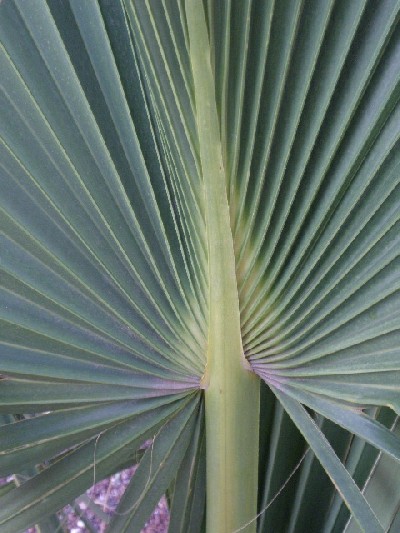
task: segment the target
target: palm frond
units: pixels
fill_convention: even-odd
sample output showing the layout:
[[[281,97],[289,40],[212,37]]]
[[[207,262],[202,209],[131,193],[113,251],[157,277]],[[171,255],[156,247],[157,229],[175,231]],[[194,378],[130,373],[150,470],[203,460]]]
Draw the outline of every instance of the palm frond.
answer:
[[[397,427],[400,410],[400,10],[399,1],[239,0],[150,0],[32,1],[6,0],[0,3],[0,419],[0,475],[35,472],[28,481],[0,493],[0,530],[6,532],[23,531],[83,493],[94,482],[126,466],[148,438],[153,442],[141,455],[138,470],[110,524],[111,531],[139,531],[158,499],[168,492],[173,531],[206,531],[206,491],[210,510],[210,470],[217,471],[227,457],[240,456],[231,471],[234,479],[248,455],[255,470],[240,480],[252,500],[233,519],[236,528],[251,520],[245,531],[256,531],[254,473],[259,459],[258,531],[368,531],[395,530],[398,524],[400,439]],[[210,414],[211,378],[217,374],[230,399],[217,424]],[[226,444],[224,461],[209,454],[217,440]],[[261,385],[260,410],[245,414],[244,405],[257,404]],[[390,496],[380,494],[382,478],[392,489]],[[319,493],[319,517],[312,501]],[[34,416],[16,419],[11,414]]]

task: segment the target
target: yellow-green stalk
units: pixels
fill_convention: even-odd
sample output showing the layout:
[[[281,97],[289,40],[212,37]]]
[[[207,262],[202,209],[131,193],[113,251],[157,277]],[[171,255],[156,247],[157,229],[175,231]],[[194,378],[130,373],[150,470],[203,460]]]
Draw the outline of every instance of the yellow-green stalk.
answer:
[[[186,0],[186,12],[189,32],[191,64],[194,79],[197,122],[200,146],[201,165],[204,183],[209,265],[209,327],[207,367],[203,380],[206,402],[207,468],[207,533],[232,533],[256,516],[258,467],[259,386],[258,379],[251,371],[244,357],[241,337],[239,307],[234,253],[220,135],[215,95],[215,87],[211,65],[210,46],[202,0]],[[243,531],[247,533],[255,532],[257,522],[253,521]]]

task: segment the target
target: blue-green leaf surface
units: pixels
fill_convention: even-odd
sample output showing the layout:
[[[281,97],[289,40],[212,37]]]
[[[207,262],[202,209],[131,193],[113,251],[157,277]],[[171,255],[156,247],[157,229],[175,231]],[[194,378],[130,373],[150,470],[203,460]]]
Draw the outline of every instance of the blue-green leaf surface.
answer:
[[[146,438],[155,440],[142,454],[140,467],[112,521],[111,531],[139,531],[160,496],[169,490],[172,531],[204,531],[206,441],[201,386],[208,356],[209,310],[208,238],[189,32],[184,2],[180,0],[2,0],[0,6],[0,419],[0,471],[3,476],[26,470],[39,473],[20,486],[0,493],[0,531],[21,532],[84,492],[96,480],[130,464]],[[243,352],[251,368],[276,395],[263,391],[261,408],[258,531],[334,533],[361,528],[372,533],[388,528],[396,533],[400,495],[394,488],[386,499],[379,493],[382,482],[399,487],[399,438],[395,414],[400,415],[400,9],[399,0],[204,0],[235,260]],[[346,508],[322,474],[320,462],[344,498]]]

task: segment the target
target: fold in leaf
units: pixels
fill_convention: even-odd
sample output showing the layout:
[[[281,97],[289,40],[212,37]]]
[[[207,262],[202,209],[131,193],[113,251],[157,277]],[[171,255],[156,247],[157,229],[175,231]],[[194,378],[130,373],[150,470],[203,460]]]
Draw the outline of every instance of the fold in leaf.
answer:
[[[138,530],[142,527],[153,509],[170,484],[184,457],[195,427],[199,422],[198,401],[192,401],[176,415],[165,422],[158,433],[154,437],[141,461],[133,479],[125,492],[117,511],[110,524],[110,530],[115,531]]]
[[[123,467],[128,459],[133,457],[134,452],[142,445],[147,438],[155,436],[161,427],[165,425],[169,417],[181,419],[187,411],[192,412],[198,404],[198,396],[179,403],[177,407],[161,407],[151,412],[142,414],[131,421],[127,421],[97,436],[69,453],[39,474],[16,489],[3,496],[0,501],[0,525],[3,531],[10,532],[23,531],[42,517],[50,514],[69,502],[75,496],[82,493],[94,483]],[[160,465],[155,461],[154,466],[155,470]]]
[[[346,503],[355,519],[363,530],[368,533],[375,533],[379,531],[383,532],[383,528],[369,505],[349,474],[332,449],[328,442],[315,423],[300,404],[280,391],[275,387],[271,388],[288,413],[308,442],[310,446]]]

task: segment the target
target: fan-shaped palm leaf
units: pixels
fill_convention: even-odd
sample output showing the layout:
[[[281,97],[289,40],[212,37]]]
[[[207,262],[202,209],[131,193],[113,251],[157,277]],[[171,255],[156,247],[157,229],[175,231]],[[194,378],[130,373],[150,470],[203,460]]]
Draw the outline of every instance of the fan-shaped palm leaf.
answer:
[[[37,474],[17,487],[0,494],[0,531],[14,533],[42,520],[84,492],[91,484],[132,463],[146,439],[152,443],[138,454],[139,467],[110,523],[110,531],[139,531],[161,495],[169,491],[172,532],[297,531],[334,532],[360,529],[373,533],[397,527],[400,491],[381,494],[379,484],[383,478],[394,488],[399,481],[400,444],[397,417],[400,413],[400,140],[400,5],[398,1],[198,0],[3,0],[0,4],[0,373],[1,413],[33,415],[15,420],[5,417],[0,428],[0,475],[29,471]],[[341,495],[336,496],[327,474]]]

